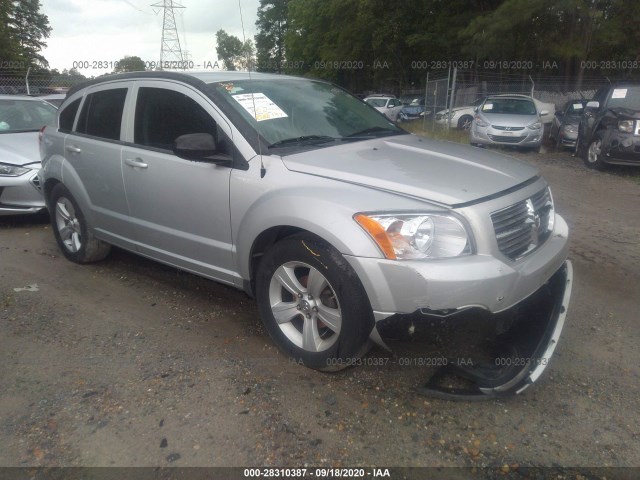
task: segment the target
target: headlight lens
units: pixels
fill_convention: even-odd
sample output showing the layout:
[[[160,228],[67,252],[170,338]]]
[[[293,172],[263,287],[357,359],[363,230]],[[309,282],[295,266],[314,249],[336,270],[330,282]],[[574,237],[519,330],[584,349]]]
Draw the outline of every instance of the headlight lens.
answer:
[[[475,120],[475,124],[480,127],[488,127],[489,125],[489,123],[484,120],[478,115],[476,115]]]
[[[618,123],[618,127],[619,131],[626,133],[633,133],[634,121],[632,120],[623,120]]]
[[[542,123],[538,121],[537,121],[533,123],[529,125],[528,124],[528,128],[533,130],[537,130],[541,129],[542,125]]]
[[[0,176],[4,176],[15,177],[22,175],[26,173],[31,170],[28,168],[6,164],[0,164]]]
[[[451,258],[472,253],[469,237],[465,228],[460,221],[453,217],[442,214],[366,214],[360,213],[353,217],[372,238],[383,252],[386,258],[402,260],[413,259]]]

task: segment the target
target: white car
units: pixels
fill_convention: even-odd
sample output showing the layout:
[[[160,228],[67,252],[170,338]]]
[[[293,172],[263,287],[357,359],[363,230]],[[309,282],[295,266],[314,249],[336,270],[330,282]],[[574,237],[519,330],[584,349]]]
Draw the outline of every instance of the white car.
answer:
[[[475,114],[475,109],[482,104],[487,96],[477,98],[470,106],[457,107],[451,110],[451,126],[463,130],[469,130]],[[532,99],[536,107],[539,112],[546,112],[545,115],[541,115],[542,124],[552,123],[555,113],[555,104],[542,102],[534,98],[528,97]],[[448,114],[449,110],[445,109],[436,113],[435,118],[435,123],[442,126],[447,126],[449,122]],[[514,95],[492,95],[492,97],[507,96],[512,96]]]
[[[57,109],[49,103],[35,97],[12,95],[0,95],[0,216],[36,213],[45,208],[45,203],[40,188],[38,177],[38,172],[41,166],[38,138],[39,132],[42,127],[50,123],[55,119]]]
[[[403,106],[402,102],[393,95],[371,95],[363,100],[390,119],[396,121],[401,110],[402,110]]]

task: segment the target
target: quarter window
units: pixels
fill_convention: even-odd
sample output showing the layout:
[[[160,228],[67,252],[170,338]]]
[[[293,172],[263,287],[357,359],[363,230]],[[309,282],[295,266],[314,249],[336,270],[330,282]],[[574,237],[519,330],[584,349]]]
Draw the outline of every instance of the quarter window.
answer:
[[[209,113],[194,100],[186,95],[172,90],[148,87],[143,87],[138,90],[134,131],[134,142],[139,145],[166,150],[172,150],[175,139],[182,135],[196,133],[208,133],[214,136],[222,153],[228,151],[226,138],[219,129],[216,123]]]
[[[116,140],[120,140],[120,135],[123,111],[127,92],[127,88],[116,88],[97,92],[87,95],[78,123],[76,132],[107,139]]]
[[[67,106],[60,112],[59,119],[59,129],[63,131],[71,131],[81,101],[81,97]]]

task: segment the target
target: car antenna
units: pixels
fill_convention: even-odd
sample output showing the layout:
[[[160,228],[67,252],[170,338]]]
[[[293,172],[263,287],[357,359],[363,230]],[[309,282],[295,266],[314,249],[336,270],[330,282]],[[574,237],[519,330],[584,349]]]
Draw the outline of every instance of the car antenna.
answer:
[[[260,170],[260,174],[261,178],[264,178],[266,174],[266,170],[264,165],[262,153],[262,144],[260,140],[259,123],[256,116],[257,129],[258,137],[258,146],[261,166]],[[243,38],[243,43],[246,43],[246,39],[243,19],[241,3],[241,0],[238,0],[238,4],[241,22]],[[249,80],[251,83],[251,58],[248,58],[247,67],[248,68]],[[256,114],[255,98],[252,92],[252,99],[254,111],[254,118]]]

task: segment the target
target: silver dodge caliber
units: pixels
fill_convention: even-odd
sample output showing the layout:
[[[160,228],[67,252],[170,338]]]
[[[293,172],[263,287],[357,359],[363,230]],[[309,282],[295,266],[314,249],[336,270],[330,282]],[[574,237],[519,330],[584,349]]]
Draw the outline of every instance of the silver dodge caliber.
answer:
[[[45,129],[41,142],[42,169],[40,177],[58,246],[69,260],[83,264],[106,258],[112,244],[173,266],[242,289],[256,299],[263,322],[275,343],[289,356],[310,368],[333,371],[356,363],[374,342],[386,346],[382,328],[411,318],[413,323],[472,314],[492,318],[499,327],[499,349],[492,369],[450,368],[447,373],[468,379],[477,395],[498,395],[520,392],[540,376],[555,348],[563,326],[571,290],[572,270],[567,258],[568,224],[555,212],[550,188],[534,168],[507,156],[408,134],[368,105],[335,85],[320,81],[285,76],[239,72],[178,73],[150,72],[108,76],[72,88],[60,109],[56,124]],[[446,395],[460,394],[433,384],[423,390]]]

